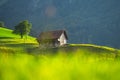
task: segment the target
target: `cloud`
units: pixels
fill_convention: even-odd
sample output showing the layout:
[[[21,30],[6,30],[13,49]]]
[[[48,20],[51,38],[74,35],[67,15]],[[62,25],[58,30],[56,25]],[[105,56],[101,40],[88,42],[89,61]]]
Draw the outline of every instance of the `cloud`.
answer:
[[[0,0],[0,6],[1,6],[8,2],[8,0]]]

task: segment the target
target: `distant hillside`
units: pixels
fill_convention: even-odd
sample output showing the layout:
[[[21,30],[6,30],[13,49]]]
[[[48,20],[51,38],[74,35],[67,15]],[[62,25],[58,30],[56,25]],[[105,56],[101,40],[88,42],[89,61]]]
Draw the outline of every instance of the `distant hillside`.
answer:
[[[14,26],[22,20],[28,19],[29,20],[33,23],[33,29],[31,34],[35,36],[38,36],[39,32],[46,30],[61,29],[66,29],[70,38],[69,37],[69,42],[72,43],[89,43],[101,45],[112,46],[110,47],[120,48],[120,36],[117,34],[120,34],[119,29],[120,31],[120,4],[119,6],[120,2],[119,0],[61,0],[16,0],[1,0],[0,5],[0,21],[4,21],[6,24],[6,26],[13,29],[13,25]]]

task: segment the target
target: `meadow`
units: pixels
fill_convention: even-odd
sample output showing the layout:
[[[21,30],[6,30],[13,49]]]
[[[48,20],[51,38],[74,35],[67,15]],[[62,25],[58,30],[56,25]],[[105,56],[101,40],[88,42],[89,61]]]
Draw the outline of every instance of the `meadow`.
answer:
[[[120,50],[104,46],[100,46],[89,44],[69,44],[68,46],[57,48],[42,49],[38,48],[38,45],[35,39],[35,38],[28,36],[28,38],[26,39],[19,39],[21,38],[17,35],[15,35],[11,34],[12,31],[8,29],[0,28],[0,31],[3,31],[4,33],[5,34],[0,34],[0,80],[120,80],[120,75],[119,77],[120,71]]]
[[[50,55],[30,55],[25,53],[19,54],[21,53],[15,54],[0,54],[0,80],[119,80],[120,78],[119,73],[120,75],[120,60],[112,57],[104,57],[92,56],[85,55],[86,53],[79,51],[77,51],[72,54],[68,55],[68,54],[60,52],[54,56],[49,54]]]

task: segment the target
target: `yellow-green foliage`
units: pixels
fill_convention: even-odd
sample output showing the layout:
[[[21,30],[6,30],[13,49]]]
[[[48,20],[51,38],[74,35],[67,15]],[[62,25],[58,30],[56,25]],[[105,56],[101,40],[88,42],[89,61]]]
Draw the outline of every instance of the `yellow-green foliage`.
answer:
[[[61,53],[61,52],[54,56],[41,55],[35,56],[24,54],[18,54],[14,55],[2,54],[0,56],[0,80],[120,80],[120,75],[119,77],[120,71],[120,61],[118,60],[113,59],[115,58],[110,59],[106,57],[106,58],[95,57],[93,56],[86,57],[83,52],[79,51],[77,52],[73,52],[76,54],[72,55],[64,55],[67,53]]]

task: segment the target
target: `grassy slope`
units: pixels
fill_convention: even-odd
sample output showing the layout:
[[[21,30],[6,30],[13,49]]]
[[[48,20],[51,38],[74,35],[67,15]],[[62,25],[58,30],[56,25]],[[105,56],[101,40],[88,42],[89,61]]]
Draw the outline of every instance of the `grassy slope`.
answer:
[[[1,28],[0,26],[0,37],[18,37],[16,35],[12,34],[11,35],[12,30],[4,28]]]
[[[23,51],[24,51],[24,49],[28,47],[37,45],[37,43],[35,39],[35,38],[28,36],[26,40],[26,38],[22,39],[21,40],[19,35],[12,34],[12,30],[4,28],[0,28],[0,48],[1,52],[0,53],[5,53],[3,52],[11,53],[9,52],[15,53],[17,51],[19,54],[19,52]],[[18,52],[17,49],[18,50],[20,51]]]
[[[0,40],[1,38],[4,39],[8,40],[6,38],[10,39],[15,38],[16,39],[20,39],[20,36],[18,35],[12,34],[12,32],[13,30],[5,28],[1,28],[0,26]],[[35,40],[35,38],[28,36],[28,40],[32,39],[31,40],[31,42],[35,42],[36,41],[32,41],[34,38]],[[18,42],[19,42],[19,41],[18,40]]]
[[[44,49],[32,48],[38,46],[34,38],[30,37],[29,36],[25,43],[24,44],[24,39],[20,40],[18,35],[11,34],[11,32],[12,30],[1,28],[0,29],[0,53],[3,53],[1,54],[0,55],[0,80],[120,80],[119,73],[120,75],[120,62],[119,60],[115,60],[116,53],[120,53],[118,52],[120,51],[112,48],[101,46],[97,46],[89,44],[71,44],[66,47],[56,48],[48,49]],[[23,49],[24,50],[27,48],[31,49],[30,50],[30,52],[37,53],[58,53],[58,54],[54,56],[44,55],[40,55],[34,56],[26,54],[19,54],[9,55],[6,53],[21,53]],[[90,56],[89,54],[95,54],[94,56]],[[29,52],[23,51],[23,53],[27,53]],[[72,53],[69,55],[65,55],[69,53]],[[1,34],[1,32],[3,33],[5,34]]]
[[[12,30],[4,28],[0,28],[0,44],[1,42],[0,47],[1,51],[2,49],[2,48],[10,50],[10,49],[14,50],[17,49],[15,50],[22,48],[22,49],[27,48],[29,53],[31,52],[36,54],[37,53],[39,54],[43,52],[46,53],[53,53],[61,51],[67,52],[70,53],[68,52],[73,52],[79,50],[86,52],[93,53],[116,53],[114,54],[119,53],[119,50],[112,48],[104,46],[98,46],[90,44],[71,44],[66,47],[56,48],[45,50],[47,49],[42,49],[42,50],[37,48],[37,49],[32,47],[37,46],[38,46],[37,42],[36,42],[35,38],[28,36],[28,38],[20,39],[20,36],[18,35],[12,34]]]

